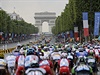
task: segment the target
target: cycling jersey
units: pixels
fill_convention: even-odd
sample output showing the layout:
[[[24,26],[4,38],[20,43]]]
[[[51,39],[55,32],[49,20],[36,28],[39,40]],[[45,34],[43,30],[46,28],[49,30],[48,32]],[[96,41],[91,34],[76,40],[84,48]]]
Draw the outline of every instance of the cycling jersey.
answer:
[[[44,60],[40,62],[39,66],[48,65],[49,66],[50,65],[48,61],[49,60]]]
[[[6,58],[6,60],[9,68],[10,67],[15,67],[15,63],[16,57],[17,56],[11,55]]]
[[[26,55],[25,62],[25,67],[31,67],[31,64],[34,63],[38,63],[39,61],[39,60],[38,56],[34,55],[28,55],[27,57]]]
[[[24,66],[25,60],[25,56],[24,55],[20,55],[18,59],[18,66]]]
[[[59,62],[60,67],[65,66],[69,67],[69,62],[66,58],[62,58]]]
[[[51,57],[54,59],[52,60],[57,60],[61,58],[60,54],[57,52],[53,52],[51,55]]]

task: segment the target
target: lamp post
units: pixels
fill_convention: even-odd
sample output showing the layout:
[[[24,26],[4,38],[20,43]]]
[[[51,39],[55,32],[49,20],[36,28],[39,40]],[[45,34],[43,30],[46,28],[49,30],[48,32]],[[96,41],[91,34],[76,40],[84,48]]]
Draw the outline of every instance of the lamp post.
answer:
[[[2,21],[1,23],[0,34],[1,34],[0,37],[1,35],[0,43],[2,43]],[[0,8],[0,12],[2,10],[1,6]],[[2,17],[2,12],[0,16]]]
[[[90,19],[90,42],[92,42],[92,19]],[[90,0],[90,14],[92,14],[92,2],[91,4],[92,0]]]

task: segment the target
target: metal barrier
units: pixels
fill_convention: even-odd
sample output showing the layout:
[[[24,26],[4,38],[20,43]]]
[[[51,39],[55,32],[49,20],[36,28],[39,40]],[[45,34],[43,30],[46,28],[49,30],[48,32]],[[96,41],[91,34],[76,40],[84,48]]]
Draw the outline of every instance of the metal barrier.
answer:
[[[10,48],[6,50],[0,50],[0,53],[10,53],[16,48],[14,47],[15,48]]]

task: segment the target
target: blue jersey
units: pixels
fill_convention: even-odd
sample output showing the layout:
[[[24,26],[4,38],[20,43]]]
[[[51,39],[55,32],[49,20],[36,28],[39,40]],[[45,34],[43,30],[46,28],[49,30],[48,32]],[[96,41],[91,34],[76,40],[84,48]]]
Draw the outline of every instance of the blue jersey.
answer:
[[[81,52],[77,52],[76,55],[77,57],[84,56],[82,57],[87,56],[88,53],[85,51]]]

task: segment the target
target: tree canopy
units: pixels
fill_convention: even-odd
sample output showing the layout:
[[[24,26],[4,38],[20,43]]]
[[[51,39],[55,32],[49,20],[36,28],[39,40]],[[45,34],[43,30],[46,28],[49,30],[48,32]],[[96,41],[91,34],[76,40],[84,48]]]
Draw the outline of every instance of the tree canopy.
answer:
[[[83,24],[82,19],[83,21],[82,16],[82,12],[88,12],[89,18],[88,17],[89,25],[92,29],[91,29],[93,33],[94,21],[94,13],[96,12],[100,12],[100,0],[69,0],[69,4],[66,4],[64,11],[62,11],[60,16],[58,16],[55,22],[55,26],[56,27],[52,28],[52,32],[55,34],[57,34],[71,30],[73,30],[75,25],[79,27],[79,30],[83,30],[82,29]]]
[[[16,20],[11,20],[10,16],[3,10],[0,10],[0,31],[6,33],[10,33],[23,34],[30,34],[37,33],[38,32],[38,28],[33,25],[30,23],[28,23],[23,20],[20,21]]]

